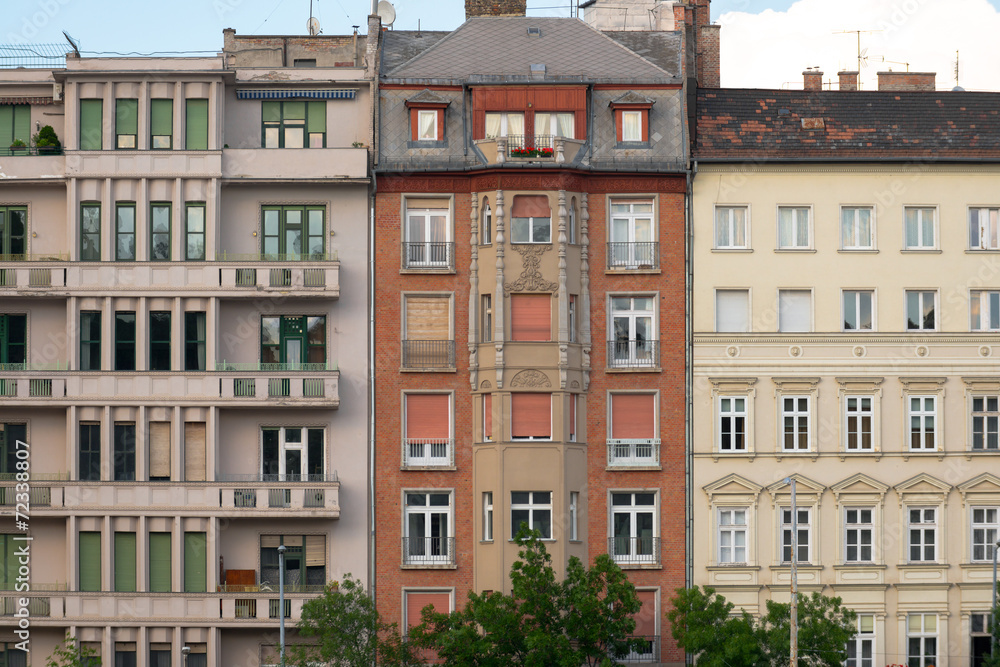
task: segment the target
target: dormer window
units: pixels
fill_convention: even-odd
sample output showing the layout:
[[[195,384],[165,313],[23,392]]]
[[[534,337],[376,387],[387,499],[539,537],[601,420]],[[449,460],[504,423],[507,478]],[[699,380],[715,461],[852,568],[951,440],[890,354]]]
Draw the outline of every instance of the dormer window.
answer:
[[[610,106],[613,112],[616,131],[616,138],[618,143],[631,145],[640,144],[649,144],[649,114],[654,101],[630,90],[625,94],[611,101]]]
[[[423,144],[434,142],[441,142],[445,140],[445,127],[444,123],[445,113],[451,101],[427,89],[425,89],[405,103],[410,113],[411,141]]]

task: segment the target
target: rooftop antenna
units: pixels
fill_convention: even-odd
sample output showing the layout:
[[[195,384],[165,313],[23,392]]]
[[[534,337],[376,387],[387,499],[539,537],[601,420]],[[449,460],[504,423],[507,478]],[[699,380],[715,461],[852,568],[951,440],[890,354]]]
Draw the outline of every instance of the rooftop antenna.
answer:
[[[320,21],[313,16],[313,2],[310,0],[310,16],[307,22],[307,29],[310,36],[317,36],[321,31]]]
[[[883,31],[881,30],[845,30],[843,31],[837,31],[833,34],[856,34],[857,40],[857,70],[859,73],[859,89],[861,88],[860,77],[861,69],[867,66],[868,55],[867,54],[868,48],[862,49],[861,46],[861,33],[872,34]]]
[[[62,32],[64,36],[71,46],[74,52],[77,57],[81,57],[77,42],[64,30]]]
[[[959,50],[956,50],[956,57],[954,70],[955,86],[958,87],[959,85]]]
[[[392,3],[388,0],[379,0],[377,7],[377,15],[381,18],[382,24],[390,28],[396,19],[396,12]]]

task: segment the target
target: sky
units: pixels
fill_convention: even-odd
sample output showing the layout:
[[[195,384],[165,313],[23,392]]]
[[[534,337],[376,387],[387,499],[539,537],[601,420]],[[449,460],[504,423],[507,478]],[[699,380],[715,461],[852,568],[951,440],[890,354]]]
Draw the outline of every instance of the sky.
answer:
[[[858,34],[849,31],[861,31],[861,82],[864,89],[875,89],[876,71],[937,71],[937,88],[947,90],[955,86],[955,63],[958,50],[959,84],[967,90],[1000,90],[1000,55],[996,35],[1000,34],[1000,0],[714,0],[711,18],[721,25],[721,55],[722,85],[729,87],[800,88],[806,67],[817,67],[824,72],[824,80],[836,81],[840,69],[858,69]],[[214,53],[221,49],[223,28],[232,27],[241,35],[305,34],[310,8],[310,0],[1,0],[0,45],[64,44],[63,29],[79,42],[85,56],[162,53],[191,54]],[[454,30],[464,19],[464,0],[393,0],[396,11],[395,29]],[[356,24],[364,34],[371,0],[311,0],[313,13],[319,20],[326,35],[350,34]],[[528,0],[528,15],[569,16],[568,0]]]

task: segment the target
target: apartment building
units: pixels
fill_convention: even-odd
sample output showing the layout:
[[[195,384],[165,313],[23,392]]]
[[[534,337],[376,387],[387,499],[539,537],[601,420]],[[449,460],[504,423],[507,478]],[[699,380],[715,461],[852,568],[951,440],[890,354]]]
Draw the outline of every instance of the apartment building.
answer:
[[[33,664],[43,660],[67,632],[118,667],[242,664],[274,663],[280,613],[294,625],[304,601],[347,572],[368,579],[368,266],[370,86],[355,37],[241,37],[227,29],[221,56],[205,58],[84,58],[69,53],[64,67],[0,70],[0,427],[0,586],[5,622],[0,623],[0,663],[24,666],[13,621],[27,599]],[[15,592],[16,504],[22,502],[14,477],[20,463],[17,440],[28,443],[31,556],[27,592]],[[62,149],[6,149],[47,124],[56,130]],[[279,609],[278,546],[285,546],[286,607]]]
[[[987,651],[993,552],[1000,508],[998,337],[1000,304],[997,180],[1000,146],[996,94],[934,91],[934,74],[880,72],[878,91],[857,91],[857,72],[841,72],[839,90],[821,90],[822,72],[805,72],[805,90],[702,90],[698,92],[693,197],[694,330],[693,543],[694,584],[709,585],[750,613],[762,612],[766,599],[789,600],[793,510],[798,527],[798,589],[839,596],[859,614],[858,636],[848,647],[850,667],[904,663],[915,667],[975,665]],[[796,480],[796,506],[791,505],[789,478]]]

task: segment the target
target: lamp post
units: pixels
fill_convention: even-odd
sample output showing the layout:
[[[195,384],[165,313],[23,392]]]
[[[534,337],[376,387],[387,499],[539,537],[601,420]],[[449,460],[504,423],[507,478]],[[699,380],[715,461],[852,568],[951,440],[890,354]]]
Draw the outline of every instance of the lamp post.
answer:
[[[181,648],[183,667],[187,667],[188,657],[191,651],[191,647],[186,645]]]
[[[790,631],[790,667],[798,667],[798,633],[797,610],[797,550],[798,546],[797,531],[796,480],[794,478],[789,477],[783,480],[791,486],[791,573],[791,605],[790,614],[791,618]]]
[[[277,548],[279,560],[279,643],[280,667],[285,667],[285,618],[284,609],[285,605],[284,590],[284,557],[288,547],[281,545]]]

